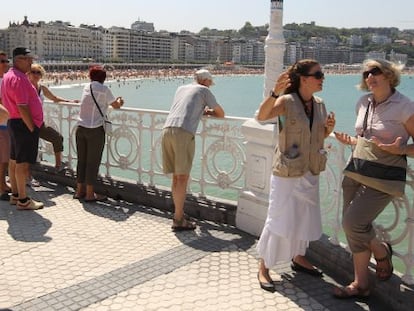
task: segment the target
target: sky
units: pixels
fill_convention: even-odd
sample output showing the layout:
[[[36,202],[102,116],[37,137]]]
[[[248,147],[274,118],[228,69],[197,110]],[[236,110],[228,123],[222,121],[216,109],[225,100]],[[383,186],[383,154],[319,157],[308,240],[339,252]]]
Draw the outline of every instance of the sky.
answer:
[[[15,3],[10,1],[0,9],[0,29],[8,28],[9,22],[21,22],[26,14],[30,22],[62,20],[76,26],[83,24],[102,26],[106,28],[113,26],[130,27],[132,23],[138,20],[154,23],[155,31],[164,30],[175,32],[186,30],[193,32],[198,32],[204,27],[221,30],[242,28],[246,21],[250,22],[253,26],[261,26],[269,23],[270,9],[270,0],[209,0],[205,1],[197,0],[120,0],[116,1],[90,0],[72,0],[68,1],[56,0],[20,0]],[[284,0],[283,24],[292,23],[308,23],[314,21],[317,25],[341,28],[366,27],[396,27],[400,29],[414,29],[414,0],[350,0],[346,1],[332,0]]]

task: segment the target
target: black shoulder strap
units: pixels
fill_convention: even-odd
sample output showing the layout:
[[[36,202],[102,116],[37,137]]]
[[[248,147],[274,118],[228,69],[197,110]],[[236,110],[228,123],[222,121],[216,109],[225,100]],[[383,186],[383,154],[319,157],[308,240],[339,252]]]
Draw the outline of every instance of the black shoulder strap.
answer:
[[[93,93],[91,83],[90,85],[90,91],[93,99],[103,119],[104,118],[105,118],[100,107],[95,98]]]
[[[366,132],[367,126],[367,122],[368,118],[369,110],[371,104],[371,100],[369,98],[368,103],[366,111],[364,118],[363,125],[363,129],[361,135],[362,138],[364,135],[365,130]]]

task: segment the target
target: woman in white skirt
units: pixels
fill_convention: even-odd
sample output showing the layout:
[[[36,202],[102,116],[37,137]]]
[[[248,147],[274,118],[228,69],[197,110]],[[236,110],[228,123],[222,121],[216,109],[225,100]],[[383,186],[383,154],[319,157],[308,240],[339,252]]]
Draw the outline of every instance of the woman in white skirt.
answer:
[[[324,147],[324,139],[333,131],[335,124],[335,118],[333,113],[327,114],[322,99],[313,95],[322,90],[324,75],[318,62],[310,59],[304,59],[294,64],[279,79],[270,95],[261,103],[256,117],[258,121],[263,121],[278,118],[279,130],[279,141],[276,147],[273,161],[268,214],[257,248],[260,259],[258,277],[260,285],[265,290],[274,291],[275,287],[268,269],[278,263],[292,261],[291,267],[295,270],[307,273],[321,278],[322,272],[311,264],[305,257],[306,250],[310,241],[319,239],[322,233],[321,218],[319,202],[319,173],[325,169],[327,157]],[[284,90],[280,92],[281,85],[287,86]]]

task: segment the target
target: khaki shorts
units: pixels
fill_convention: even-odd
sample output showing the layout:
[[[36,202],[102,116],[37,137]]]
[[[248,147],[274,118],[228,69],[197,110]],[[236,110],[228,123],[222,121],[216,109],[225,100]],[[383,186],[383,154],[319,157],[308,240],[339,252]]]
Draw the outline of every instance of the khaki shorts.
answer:
[[[172,173],[178,175],[189,175],[191,170],[195,151],[195,140],[193,134],[178,127],[170,127],[164,129],[162,135],[162,143],[163,165],[163,172],[166,174]]]

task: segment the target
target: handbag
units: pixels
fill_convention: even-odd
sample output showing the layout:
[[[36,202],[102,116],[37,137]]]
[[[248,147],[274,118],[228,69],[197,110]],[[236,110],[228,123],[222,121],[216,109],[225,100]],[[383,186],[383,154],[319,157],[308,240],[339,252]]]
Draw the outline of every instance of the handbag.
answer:
[[[344,175],[357,181],[367,186],[386,193],[396,197],[404,195],[406,180],[407,159],[405,155],[395,155],[385,151],[378,147],[374,142],[359,135],[357,139],[357,143],[347,164],[344,170]],[[366,130],[368,113],[370,105],[368,103],[367,111],[364,119],[363,132]]]
[[[103,128],[105,132],[108,136],[111,136],[112,134],[112,122],[108,119],[106,115],[104,115],[100,107],[95,98],[93,93],[91,83],[90,86],[90,91],[93,99],[103,119]]]

